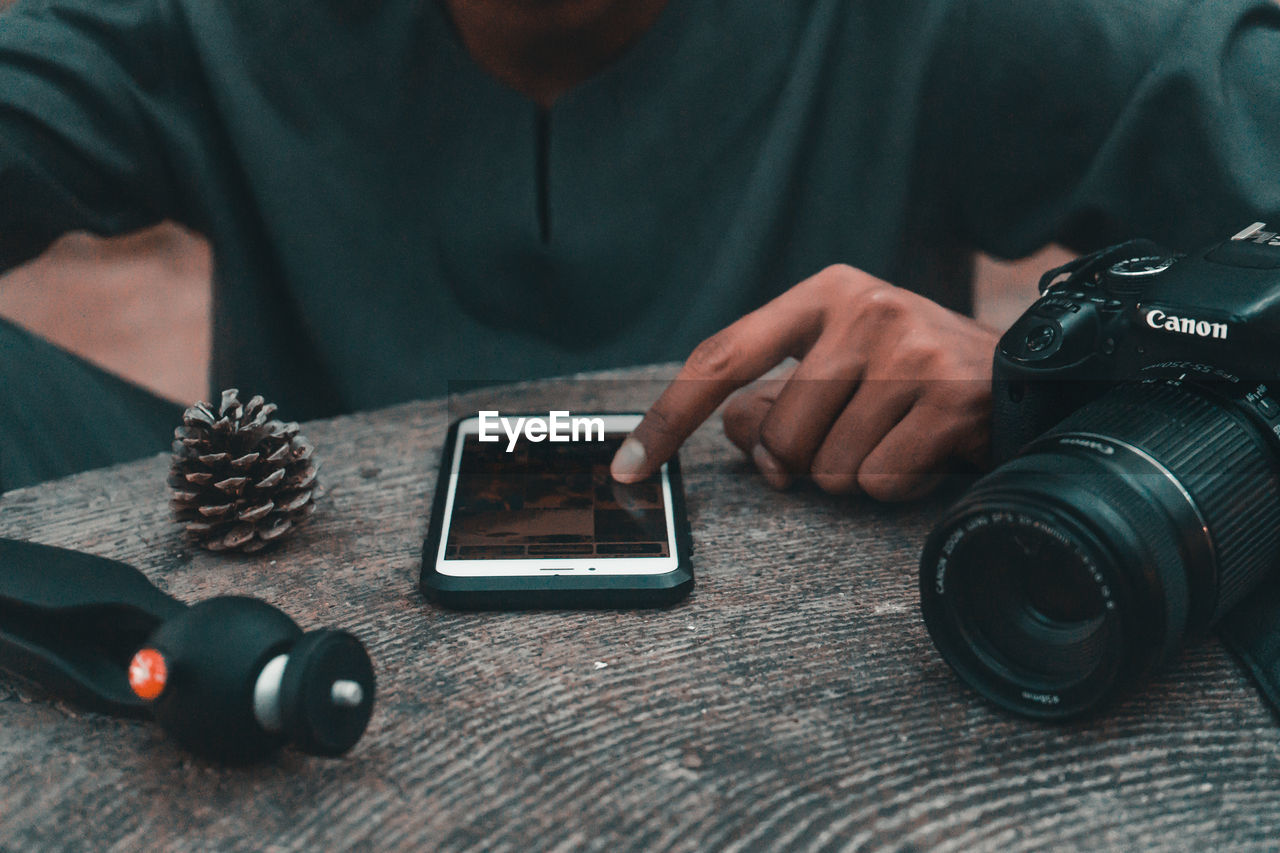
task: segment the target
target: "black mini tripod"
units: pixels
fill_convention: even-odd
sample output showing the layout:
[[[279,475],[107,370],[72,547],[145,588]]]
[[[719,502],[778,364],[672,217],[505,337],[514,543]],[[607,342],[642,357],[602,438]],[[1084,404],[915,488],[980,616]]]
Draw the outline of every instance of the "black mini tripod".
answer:
[[[160,591],[136,569],[124,563],[69,550],[0,538],[0,666],[90,710],[132,717],[154,717],[180,744],[201,755],[235,763],[259,760],[287,743],[311,755],[338,756],[352,747],[363,734],[372,710],[376,682],[367,652],[352,634],[336,630],[302,631],[286,614],[258,599],[232,596],[213,598],[189,606]]]

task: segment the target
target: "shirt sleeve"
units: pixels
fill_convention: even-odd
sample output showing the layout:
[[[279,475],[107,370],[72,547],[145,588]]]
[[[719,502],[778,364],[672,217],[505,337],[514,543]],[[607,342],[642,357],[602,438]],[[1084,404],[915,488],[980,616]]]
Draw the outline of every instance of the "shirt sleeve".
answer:
[[[168,66],[169,47],[157,0],[27,0],[0,14],[0,270],[35,256],[62,233],[79,228],[108,236],[132,230],[174,215],[175,181],[162,128],[166,107],[174,97]]]
[[[943,130],[933,153],[935,172],[948,194],[947,208],[963,238],[980,248],[1005,257],[1020,257],[1055,239],[1081,248],[1146,235],[1177,249],[1193,249],[1280,210],[1280,3],[1262,0],[964,0],[933,74],[937,84],[928,101]]]

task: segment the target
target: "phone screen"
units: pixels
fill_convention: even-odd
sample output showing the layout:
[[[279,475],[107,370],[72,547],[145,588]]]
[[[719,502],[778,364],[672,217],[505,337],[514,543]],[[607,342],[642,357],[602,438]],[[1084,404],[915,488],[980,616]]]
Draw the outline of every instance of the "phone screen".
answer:
[[[669,479],[665,467],[645,481],[634,484],[619,484],[609,473],[610,461],[637,418],[630,416],[607,416],[603,440],[551,442],[518,438],[512,447],[504,435],[500,441],[481,442],[476,430],[465,421],[457,433],[437,569],[446,574],[530,574],[548,571],[597,574],[666,572],[675,567],[675,543]]]

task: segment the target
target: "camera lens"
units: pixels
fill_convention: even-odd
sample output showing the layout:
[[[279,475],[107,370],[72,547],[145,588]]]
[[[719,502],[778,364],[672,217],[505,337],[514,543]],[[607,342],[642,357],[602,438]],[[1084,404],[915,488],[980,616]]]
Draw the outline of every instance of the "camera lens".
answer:
[[[1041,560],[1024,568],[1021,579],[1021,591],[1029,612],[1049,623],[1070,626],[1096,623],[1102,615],[1104,603],[1082,566],[1053,553],[1026,554],[1026,544],[1020,543],[1019,548],[1027,558]]]
[[[932,563],[942,571],[929,577],[949,606],[937,616],[944,624],[929,623],[931,631],[941,626],[951,645],[964,653],[952,662],[970,682],[991,680],[1013,688],[1013,697],[1058,711],[1065,697],[1085,686],[1113,680],[1122,654],[1122,636],[1116,619],[1107,617],[1111,591],[1101,579],[1107,558],[1087,530],[1076,529],[1065,515],[1049,506],[1033,507],[1034,501],[1025,495],[1017,507],[1012,501],[971,504]]]
[[[1092,710],[1174,654],[1188,632],[1211,625],[1277,564],[1280,553],[1280,487],[1272,447],[1245,409],[1204,389],[1164,382],[1123,385],[1083,408],[977,484],[951,508],[926,543],[921,562],[922,609],[929,632],[944,658],[971,686],[1003,706],[1034,717],[1064,718]]]
[[[1003,661],[1029,675],[1041,669],[1051,679],[1073,681],[1085,676],[1095,666],[1106,645],[1105,602],[1084,560],[1067,544],[1035,526],[988,527],[971,535],[951,556],[954,582],[959,585],[954,594],[965,598],[965,608],[975,617],[966,624],[970,641],[994,666]]]

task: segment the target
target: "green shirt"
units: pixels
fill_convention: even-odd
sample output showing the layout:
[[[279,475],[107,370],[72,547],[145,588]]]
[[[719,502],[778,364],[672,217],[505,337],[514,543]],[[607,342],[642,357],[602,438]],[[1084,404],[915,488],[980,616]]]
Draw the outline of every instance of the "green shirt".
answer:
[[[274,399],[291,418],[306,418],[443,393],[448,380],[510,379],[685,357],[698,341],[825,265],[846,262],[965,310],[969,300],[962,251],[971,246],[1014,257],[1057,237],[1082,245],[1142,234],[1182,247],[1220,237],[1280,207],[1280,7],[1266,0],[785,0],[672,0],[655,25],[614,64],[543,110],[486,75],[469,57],[439,3],[414,0],[31,0],[0,16],[0,268],[30,258],[66,229],[115,234],[170,217],[209,236],[215,256],[213,381]]]

